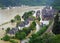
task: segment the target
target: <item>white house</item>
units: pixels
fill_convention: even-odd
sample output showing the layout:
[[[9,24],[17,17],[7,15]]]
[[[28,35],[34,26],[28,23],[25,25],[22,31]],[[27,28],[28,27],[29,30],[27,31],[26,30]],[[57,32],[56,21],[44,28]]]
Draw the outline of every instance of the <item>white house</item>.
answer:
[[[25,27],[29,27],[30,26],[30,22],[29,24],[25,25]]]
[[[49,25],[49,21],[42,21],[41,19],[40,24],[41,26],[42,24],[45,25]]]
[[[18,26],[19,30],[21,30],[25,27],[29,27],[30,25],[29,21],[25,20],[27,21],[22,21]]]

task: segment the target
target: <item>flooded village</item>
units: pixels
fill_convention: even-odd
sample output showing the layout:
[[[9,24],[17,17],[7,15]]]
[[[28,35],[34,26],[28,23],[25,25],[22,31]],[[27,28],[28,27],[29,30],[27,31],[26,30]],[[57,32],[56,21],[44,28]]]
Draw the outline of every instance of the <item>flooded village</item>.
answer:
[[[36,22],[36,32],[40,30],[40,24],[42,25],[43,24],[43,25],[49,25],[49,21],[51,19],[53,20],[53,13],[55,12],[53,11],[52,7],[49,7],[50,6],[46,7],[46,6],[32,6],[30,7],[30,6],[26,6],[26,7],[7,7],[6,9],[0,9],[0,38],[2,38],[5,35],[6,32],[5,31],[9,26],[10,28],[15,28],[13,30],[15,30],[15,32],[14,33],[18,31],[17,29],[20,29],[20,30],[23,29],[25,27],[25,24],[28,24],[30,21],[34,21],[36,19],[37,22]],[[22,23],[19,24],[18,26],[18,28],[16,29],[15,27],[16,27],[16,23],[11,23],[10,21],[15,18],[14,18],[16,15],[19,15],[21,18]],[[36,18],[33,20],[33,18],[31,17],[30,16],[27,18],[26,21],[23,20],[24,19],[24,16],[23,15],[25,12],[29,12],[29,11],[35,11],[33,15]],[[40,17],[40,21],[37,21],[38,18]],[[2,40],[0,40],[1,41],[1,43],[5,43]],[[25,43],[25,41],[23,41],[21,43]],[[10,31],[10,35],[12,31]],[[27,25],[26,27],[29,26]],[[23,19],[22,16],[23,16]],[[23,28],[20,28],[23,27]],[[46,15],[46,14],[48,14]],[[29,17],[30,17],[30,18]],[[16,29],[16,30],[15,29]],[[13,34],[13,33],[12,33]]]

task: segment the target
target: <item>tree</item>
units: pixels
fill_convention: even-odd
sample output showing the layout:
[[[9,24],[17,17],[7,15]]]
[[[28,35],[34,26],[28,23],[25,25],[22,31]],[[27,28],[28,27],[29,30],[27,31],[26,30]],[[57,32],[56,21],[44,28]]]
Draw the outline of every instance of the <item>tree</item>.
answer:
[[[29,28],[32,30],[34,30],[36,28],[36,24],[35,21],[33,21],[30,26]]]
[[[9,39],[11,38],[7,35],[5,35],[2,39],[2,40],[7,41],[11,40]]]
[[[14,17],[16,21],[20,21],[21,19],[19,15],[17,15]]]
[[[54,18],[54,22],[57,23],[59,22],[59,14],[56,14],[56,17]]]
[[[52,32],[55,34],[60,34],[60,24],[59,19],[59,15],[57,14],[54,20],[54,23]]]
[[[8,33],[10,29],[10,27],[8,27],[6,31],[6,33]]]
[[[40,17],[38,17],[38,21],[40,21]]]
[[[11,43],[18,43],[18,42],[14,40],[10,40]]]
[[[47,29],[47,26],[45,26],[41,28],[37,33],[38,35],[42,35]]]
[[[16,21],[13,19],[12,18],[11,23],[14,23]]]
[[[54,38],[51,38],[55,36],[54,35],[50,33],[47,33],[41,36],[37,34],[33,34],[31,38],[30,39],[29,43],[50,43],[54,42],[51,40]],[[51,42],[51,41],[52,41],[53,42]]]
[[[39,42],[35,39],[40,35],[36,34],[33,34],[30,38],[29,43],[36,43]]]
[[[55,35],[51,33],[44,33],[46,34],[42,35],[42,43],[51,43],[52,39],[52,37],[56,36]]]
[[[23,32],[27,33],[25,34],[28,35],[31,31],[28,27],[24,27],[26,28],[23,28]]]
[[[25,20],[34,14],[34,11],[28,11],[30,12],[25,12],[23,16],[21,17]]]
[[[24,39],[26,37],[26,33],[24,32],[20,32],[18,31],[15,35],[16,38],[20,40]]]
[[[60,35],[57,35],[53,37],[52,36],[51,43],[60,43]]]

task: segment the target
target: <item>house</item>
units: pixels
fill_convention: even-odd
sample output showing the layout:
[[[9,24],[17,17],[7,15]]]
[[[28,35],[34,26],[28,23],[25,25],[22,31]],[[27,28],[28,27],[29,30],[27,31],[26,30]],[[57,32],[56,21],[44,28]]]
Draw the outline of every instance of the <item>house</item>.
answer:
[[[21,30],[25,27],[29,27],[30,25],[29,21],[27,20],[23,21],[18,25],[19,30]]]
[[[48,25],[49,25],[49,20],[52,20],[54,16],[54,9],[51,8],[53,7],[48,6],[42,9],[42,13],[40,23],[41,26]]]
[[[30,25],[29,21],[27,20],[25,20],[24,23],[25,23],[25,27],[29,27]]]
[[[42,21],[41,19],[40,24],[41,26],[48,25],[49,25],[49,21]]]
[[[18,25],[19,30],[22,30],[23,27],[24,29],[25,25],[24,21],[23,21],[19,23],[21,24]]]
[[[19,30],[16,26],[16,28],[13,28],[7,33],[12,34],[17,34],[15,33]]]
[[[45,7],[42,11],[42,20],[49,20],[53,19],[54,15],[53,16],[54,12],[54,9],[53,11],[52,7]]]
[[[25,20],[27,21],[23,21],[17,26],[19,27],[13,28],[7,33],[11,34],[15,34],[18,30],[21,30],[25,27],[29,27],[30,25],[29,21]]]
[[[26,20],[29,21],[33,21],[36,20],[32,17],[30,17]]]

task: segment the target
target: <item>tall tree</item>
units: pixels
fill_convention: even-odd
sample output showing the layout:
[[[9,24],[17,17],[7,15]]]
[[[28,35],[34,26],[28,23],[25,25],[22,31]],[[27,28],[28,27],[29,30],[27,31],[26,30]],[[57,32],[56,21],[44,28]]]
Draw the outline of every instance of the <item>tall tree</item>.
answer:
[[[57,14],[54,20],[54,23],[52,32],[55,34],[60,34],[60,24],[59,19],[59,15]]]

